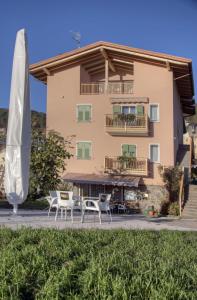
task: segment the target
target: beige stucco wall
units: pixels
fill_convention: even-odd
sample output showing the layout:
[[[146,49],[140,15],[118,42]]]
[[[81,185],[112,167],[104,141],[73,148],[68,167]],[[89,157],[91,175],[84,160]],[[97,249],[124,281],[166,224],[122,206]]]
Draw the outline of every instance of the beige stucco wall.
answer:
[[[75,155],[68,163],[67,168],[67,172],[88,173],[102,173],[104,169],[104,156],[119,156],[121,153],[121,144],[137,144],[137,157],[149,158],[149,144],[153,143],[160,144],[160,162],[164,165],[173,165],[175,156],[174,149],[173,110],[173,73],[164,68],[137,62],[134,63],[134,93],[131,97],[149,97],[150,103],[155,103],[159,104],[160,116],[159,122],[153,124],[153,135],[146,137],[134,137],[112,136],[105,132],[105,114],[112,114],[112,105],[110,102],[111,95],[80,95],[80,75],[82,82],[87,81],[88,77],[82,70],[80,73],[80,65],[57,73],[52,76],[48,76],[47,105],[47,130],[54,129],[60,132],[64,137],[69,136],[74,134],[73,145],[78,141],[92,141],[92,160],[77,160]],[[77,104],[92,104],[92,121],[89,123],[78,123],[76,116],[76,108]],[[157,171],[158,164],[154,164],[154,178],[143,179],[146,184],[162,184],[162,181]],[[77,149],[73,149],[74,156]],[[130,74],[125,77],[130,79]],[[148,110],[148,103],[146,109]]]

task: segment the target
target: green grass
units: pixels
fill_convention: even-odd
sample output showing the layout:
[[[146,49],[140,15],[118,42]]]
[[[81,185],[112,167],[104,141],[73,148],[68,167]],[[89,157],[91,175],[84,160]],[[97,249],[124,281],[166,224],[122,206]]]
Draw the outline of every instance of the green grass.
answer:
[[[110,300],[133,299],[163,299],[197,299],[197,233],[187,232],[177,232],[159,231],[161,232],[114,230],[109,231],[99,230],[74,230],[60,231],[52,229],[40,229],[36,230],[28,229],[22,229],[14,232],[8,229],[0,229],[0,299],[6,300],[28,299],[50,300],[63,299],[106,299]]]

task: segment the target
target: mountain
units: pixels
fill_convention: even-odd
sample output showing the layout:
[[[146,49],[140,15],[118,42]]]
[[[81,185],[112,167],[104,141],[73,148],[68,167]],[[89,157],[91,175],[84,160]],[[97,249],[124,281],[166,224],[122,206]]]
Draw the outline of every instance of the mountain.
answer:
[[[46,128],[46,113],[34,111],[31,112],[32,127],[35,128]],[[0,128],[5,128],[7,127],[8,113],[8,109],[2,108],[0,108]]]

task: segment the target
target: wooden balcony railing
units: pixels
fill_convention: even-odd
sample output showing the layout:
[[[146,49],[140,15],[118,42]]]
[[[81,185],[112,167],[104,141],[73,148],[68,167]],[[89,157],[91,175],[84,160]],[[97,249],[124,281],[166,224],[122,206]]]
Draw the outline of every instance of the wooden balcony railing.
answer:
[[[96,83],[81,83],[80,93],[83,94],[104,94],[105,86],[104,82],[98,82]]]
[[[148,174],[148,159],[144,158],[138,158],[125,157],[122,156],[118,157],[105,157],[105,172],[109,174],[126,175],[138,175],[147,176]]]
[[[129,81],[125,82],[124,81],[122,82],[109,82],[108,85],[108,93],[111,94],[132,94],[133,92],[133,81]]]
[[[108,83],[107,92],[110,94],[132,94],[133,92],[133,81],[124,81],[120,82],[119,81],[115,82],[110,82]],[[80,93],[83,94],[104,94],[105,90],[105,83],[103,82],[93,82],[91,83],[81,83],[80,89]]]
[[[106,117],[106,131],[111,134],[114,135],[119,135],[117,134],[124,135],[132,135],[137,136],[141,135],[144,136],[148,136],[148,127],[149,129],[148,116],[146,115],[140,116],[132,114],[107,114]]]

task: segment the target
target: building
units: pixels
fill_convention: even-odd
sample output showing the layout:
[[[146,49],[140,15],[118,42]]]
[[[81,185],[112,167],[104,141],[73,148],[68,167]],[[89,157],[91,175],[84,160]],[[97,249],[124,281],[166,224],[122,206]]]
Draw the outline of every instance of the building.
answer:
[[[184,135],[184,144],[188,144],[191,145],[192,151],[192,155],[196,163],[197,159],[197,124],[192,122],[188,122],[186,125],[187,132]]]
[[[161,165],[170,166],[175,166],[179,147],[183,142],[183,116],[194,114],[195,110],[193,97],[194,91],[192,68],[192,61],[185,58],[133,48],[105,42],[98,42],[87,46],[31,65],[30,72],[34,77],[47,85],[47,130],[53,129],[65,136],[75,135],[73,152],[74,156],[67,164],[67,169],[63,180],[73,182],[82,195],[90,194],[94,196],[100,192],[107,191],[117,191],[122,198],[134,187],[138,186],[147,188],[152,199],[166,197],[163,187],[163,182],[157,167]]]

